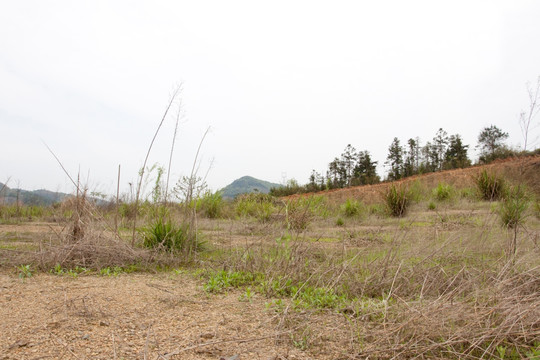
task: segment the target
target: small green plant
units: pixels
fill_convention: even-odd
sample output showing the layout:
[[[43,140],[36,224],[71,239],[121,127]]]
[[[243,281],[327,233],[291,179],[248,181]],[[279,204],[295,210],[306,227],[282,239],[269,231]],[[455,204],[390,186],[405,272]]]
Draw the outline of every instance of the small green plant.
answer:
[[[518,227],[523,221],[526,215],[526,211],[528,208],[530,203],[530,199],[523,186],[515,186],[508,189],[507,195],[501,203],[499,212],[503,226],[512,229]]]
[[[52,273],[56,275],[61,275],[65,272],[60,264],[57,264],[54,268],[50,270],[50,273]]]
[[[23,279],[32,277],[33,276],[32,271],[30,265],[26,264],[28,265],[21,265],[16,268],[19,270],[19,278]]]
[[[143,247],[161,249],[168,251],[183,251],[189,249],[196,251],[202,251],[204,247],[203,243],[196,234],[191,233],[188,224],[177,224],[170,219],[163,216],[158,216],[153,223],[142,229],[143,241]]]
[[[525,354],[527,359],[535,360],[539,360],[540,358],[540,342],[535,342],[533,348],[526,352],[526,354]]]
[[[487,173],[489,172],[485,169],[475,178],[475,182],[481,198],[484,200],[491,201],[497,200],[504,197],[505,189],[505,183],[503,179],[492,173]]]
[[[340,217],[338,217],[336,221],[336,226],[342,227],[343,225],[344,227],[344,220]]]
[[[228,271],[222,270],[209,275],[207,282],[204,286],[204,290],[210,293],[219,293],[229,288],[236,288],[251,284],[257,284],[261,282],[262,276],[263,275],[246,272],[238,271]]]
[[[529,198],[523,186],[519,185],[514,187],[509,188],[505,197],[500,206],[499,212],[503,226],[509,229],[513,229],[513,235],[511,239],[509,239],[508,254],[513,260],[517,250],[517,243],[518,229],[522,224],[526,216],[526,211],[529,206]]]
[[[296,339],[294,335],[292,333],[290,336],[294,346],[300,350],[304,351],[308,349],[309,347],[309,333],[308,331],[304,331],[302,335],[299,339]]]
[[[501,359],[505,359],[506,350],[506,346],[500,345],[496,347],[497,352],[500,358]]]
[[[436,209],[436,204],[432,201],[430,201],[428,205],[428,210],[432,210],[432,211]]]
[[[118,266],[114,266],[113,268],[109,267],[101,268],[99,272],[100,275],[103,276],[117,276],[121,274],[126,272],[123,267]]]
[[[110,276],[112,275],[112,271],[110,267],[107,267],[100,269],[99,274],[102,276]]]
[[[443,183],[439,183],[437,187],[434,189],[432,193],[434,198],[438,201],[446,201],[451,199],[455,191],[453,187],[451,185]]]
[[[60,275],[58,276],[67,275],[74,277],[78,277],[78,275],[84,273],[88,272],[88,269],[84,267],[76,266],[74,268],[70,269],[65,269],[59,264],[57,264],[54,268],[49,271],[51,274]]]
[[[360,215],[363,211],[363,207],[362,203],[356,200],[351,199],[347,199],[345,203],[341,206],[341,210],[344,215],[348,217],[354,217]]]
[[[338,308],[346,302],[346,296],[336,294],[332,289],[320,288],[316,288],[309,286],[305,286],[299,290],[301,291],[296,291],[296,287],[293,287],[294,294],[298,292],[296,301],[294,305],[297,308],[311,308],[320,309],[327,308],[329,309],[334,308]]]
[[[386,206],[388,213],[392,216],[399,217],[404,216],[406,212],[410,202],[408,192],[403,186],[399,186],[392,184],[383,196]]]
[[[253,292],[250,286],[245,289],[244,295],[243,293],[239,298],[240,301],[252,302],[251,301],[253,297]]]

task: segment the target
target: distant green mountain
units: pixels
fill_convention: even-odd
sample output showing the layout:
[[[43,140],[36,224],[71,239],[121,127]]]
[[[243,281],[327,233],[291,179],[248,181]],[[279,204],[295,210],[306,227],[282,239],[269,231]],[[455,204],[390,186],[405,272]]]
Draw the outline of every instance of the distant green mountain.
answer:
[[[72,195],[42,189],[33,191],[18,189],[12,189],[0,182],[0,202],[6,204],[15,204],[18,196],[19,201],[26,205],[34,205],[47,206],[62,201],[66,197]]]
[[[228,199],[232,199],[241,194],[256,192],[268,194],[271,188],[281,187],[282,185],[261,180],[249,176],[245,176],[234,181],[222,189],[222,197]]]

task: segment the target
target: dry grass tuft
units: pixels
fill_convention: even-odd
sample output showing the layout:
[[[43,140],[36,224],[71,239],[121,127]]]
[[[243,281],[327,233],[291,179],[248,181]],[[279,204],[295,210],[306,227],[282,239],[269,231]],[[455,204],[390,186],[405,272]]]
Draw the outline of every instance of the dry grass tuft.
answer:
[[[456,297],[456,292],[452,291],[430,300],[406,301],[398,297],[395,304],[388,307],[384,321],[362,334],[367,344],[358,354],[359,358],[372,357],[376,358],[441,357],[453,357],[465,359],[492,358],[497,357],[497,346],[514,347],[521,357],[525,357],[524,349],[533,347],[540,337],[540,269],[536,268],[527,272],[501,279],[492,279],[492,283],[480,293],[463,298]]]

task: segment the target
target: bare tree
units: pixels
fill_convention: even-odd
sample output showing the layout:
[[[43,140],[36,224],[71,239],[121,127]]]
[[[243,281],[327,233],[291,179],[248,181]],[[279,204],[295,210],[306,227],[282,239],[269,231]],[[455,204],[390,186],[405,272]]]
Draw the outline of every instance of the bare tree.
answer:
[[[540,111],[540,75],[537,80],[536,88],[533,88],[530,83],[527,84],[527,88],[530,102],[528,111],[521,111],[520,116],[519,122],[524,140],[524,151],[526,151],[529,138],[530,131],[534,129],[536,126],[531,127],[531,122]],[[533,140],[533,145],[538,138],[538,137]]]

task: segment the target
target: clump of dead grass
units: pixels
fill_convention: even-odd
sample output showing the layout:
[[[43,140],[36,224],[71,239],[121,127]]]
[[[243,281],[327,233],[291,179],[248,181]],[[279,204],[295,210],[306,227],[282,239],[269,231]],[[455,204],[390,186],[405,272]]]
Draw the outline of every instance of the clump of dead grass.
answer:
[[[365,343],[358,353],[358,357],[387,358],[402,358],[417,357],[424,358],[453,357],[465,359],[494,358],[498,356],[497,349],[502,347],[511,349],[522,358],[537,345],[536,343],[540,338],[540,267],[508,276],[501,273],[502,278],[491,278],[489,284],[474,294],[459,297],[460,291],[452,290],[431,299],[410,300],[394,297],[395,301],[387,307],[381,321],[369,327],[369,333],[364,326],[357,324]],[[476,283],[478,279],[472,277],[469,281]]]
[[[84,190],[64,201],[58,211],[62,213],[71,215],[60,231],[50,228],[55,231],[46,239],[40,239],[37,250],[31,249],[2,249],[3,264],[9,266],[16,266],[22,264],[29,264],[44,271],[48,271],[56,267],[70,269],[78,267],[94,270],[110,267],[126,268],[135,265],[142,269],[154,268],[158,266],[172,266],[180,263],[185,259],[175,257],[173,253],[165,253],[157,250],[133,246],[116,231],[106,220],[93,201],[89,200]]]

